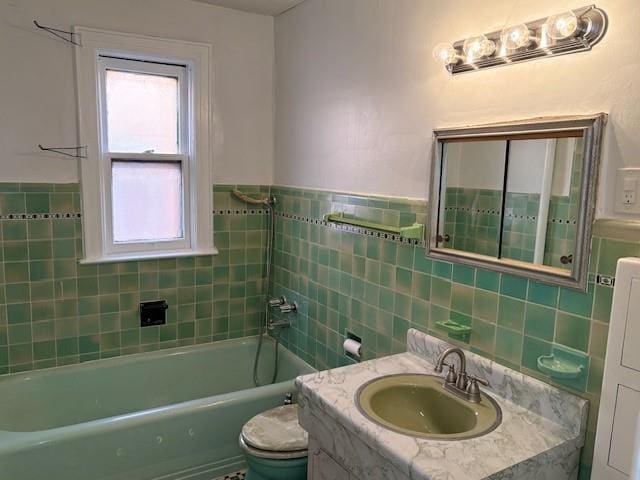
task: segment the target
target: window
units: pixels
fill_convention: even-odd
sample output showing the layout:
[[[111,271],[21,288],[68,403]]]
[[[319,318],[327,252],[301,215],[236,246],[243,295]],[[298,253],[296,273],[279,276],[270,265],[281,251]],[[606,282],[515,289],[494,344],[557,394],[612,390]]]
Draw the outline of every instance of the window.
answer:
[[[209,46],[81,28],[76,28],[84,46],[76,51],[81,140],[88,148],[88,158],[81,161],[81,175],[86,263],[108,261],[215,253],[212,243],[210,158],[209,153]]]

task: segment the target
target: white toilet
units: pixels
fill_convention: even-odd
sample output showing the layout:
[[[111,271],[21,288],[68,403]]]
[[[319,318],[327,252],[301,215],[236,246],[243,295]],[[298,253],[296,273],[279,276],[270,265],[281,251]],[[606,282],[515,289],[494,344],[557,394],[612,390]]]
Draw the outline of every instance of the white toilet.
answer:
[[[246,480],[305,480],[307,469],[308,437],[307,432],[298,424],[297,405],[293,404],[277,407],[259,414],[254,417],[244,425],[239,440],[240,447],[244,452],[248,466]]]

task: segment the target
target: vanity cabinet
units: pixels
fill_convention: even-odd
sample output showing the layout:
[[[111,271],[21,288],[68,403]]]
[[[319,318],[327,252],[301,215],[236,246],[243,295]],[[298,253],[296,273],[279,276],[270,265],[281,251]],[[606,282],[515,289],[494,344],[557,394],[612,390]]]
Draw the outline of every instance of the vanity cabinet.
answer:
[[[309,438],[308,475],[308,480],[358,480],[353,476],[324,450],[319,445],[313,438]]]

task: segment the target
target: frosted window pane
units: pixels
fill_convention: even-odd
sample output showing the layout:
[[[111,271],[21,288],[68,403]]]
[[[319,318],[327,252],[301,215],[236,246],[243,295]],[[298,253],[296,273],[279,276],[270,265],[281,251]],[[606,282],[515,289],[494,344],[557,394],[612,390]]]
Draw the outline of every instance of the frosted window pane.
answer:
[[[108,149],[112,152],[135,152],[139,153],[151,150],[155,153],[179,153],[179,114],[179,90],[177,78],[164,76],[107,70],[106,75],[106,100]]]
[[[112,161],[113,223],[113,236],[115,242],[127,242],[149,240],[175,240],[183,237],[182,174],[180,162],[164,162]]]

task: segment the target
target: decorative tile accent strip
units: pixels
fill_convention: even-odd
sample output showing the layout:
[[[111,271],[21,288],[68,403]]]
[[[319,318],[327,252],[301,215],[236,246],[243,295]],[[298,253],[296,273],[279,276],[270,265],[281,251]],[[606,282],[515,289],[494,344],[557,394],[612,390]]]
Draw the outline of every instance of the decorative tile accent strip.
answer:
[[[269,213],[269,210],[257,209],[249,209],[251,210],[243,209],[244,210],[238,209],[233,209],[235,210],[227,209],[225,210],[219,209],[213,211],[213,215],[265,215]]]
[[[8,214],[0,215],[0,220],[22,220],[45,219],[50,219],[73,218],[81,218],[81,213],[41,213],[37,214]]]

